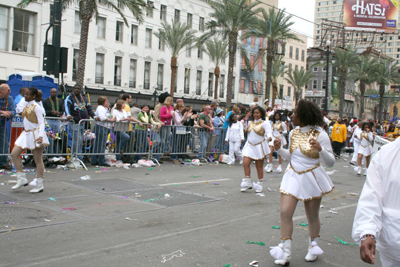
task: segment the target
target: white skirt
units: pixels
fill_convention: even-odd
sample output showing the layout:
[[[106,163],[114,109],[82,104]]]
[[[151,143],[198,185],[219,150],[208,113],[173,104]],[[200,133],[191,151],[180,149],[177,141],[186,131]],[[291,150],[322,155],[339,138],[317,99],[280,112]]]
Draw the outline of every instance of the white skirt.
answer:
[[[269,146],[270,146],[274,147],[274,140],[278,138],[281,139],[281,145],[282,149],[287,143],[286,138],[285,139],[284,135],[280,135],[282,136],[276,137],[272,136],[272,140],[269,142]]]
[[[331,180],[321,165],[309,171],[300,174],[292,169],[291,165],[289,165],[282,179],[280,188],[280,192],[283,194],[289,195],[301,201],[307,201],[319,198],[333,190],[334,186]]]
[[[245,157],[251,158],[253,160],[261,160],[265,159],[266,156],[270,154],[270,149],[266,140],[263,141],[255,145],[251,144],[248,140],[242,150],[242,156]]]
[[[45,146],[49,146],[49,141],[46,135],[43,138],[43,142],[40,144],[34,141],[39,138],[39,129],[38,129],[34,131],[30,131],[26,132],[25,129],[20,135],[17,140],[16,140],[14,145],[21,148],[22,149],[27,150],[25,149],[33,150],[36,148],[44,147]]]
[[[372,153],[372,147],[373,146],[369,145],[365,147],[361,145],[360,145],[357,152],[359,154],[361,154],[366,157],[371,155]]]

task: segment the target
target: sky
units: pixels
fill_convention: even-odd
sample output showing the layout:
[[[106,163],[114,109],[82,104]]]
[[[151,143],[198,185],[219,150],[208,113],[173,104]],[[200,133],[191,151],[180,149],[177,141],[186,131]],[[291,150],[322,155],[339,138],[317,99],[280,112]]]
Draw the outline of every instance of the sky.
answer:
[[[293,14],[306,19],[310,21],[314,21],[315,0],[279,0],[279,8],[283,9],[285,7],[286,11]],[[290,28],[304,34],[309,37],[313,37],[313,32],[314,24],[311,23],[295,17],[292,20],[296,23]],[[308,47],[313,46],[313,39],[308,38]]]

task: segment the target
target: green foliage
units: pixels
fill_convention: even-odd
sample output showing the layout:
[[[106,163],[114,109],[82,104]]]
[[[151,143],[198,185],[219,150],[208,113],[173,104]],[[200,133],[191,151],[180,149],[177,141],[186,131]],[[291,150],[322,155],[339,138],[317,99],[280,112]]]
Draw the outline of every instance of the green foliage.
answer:
[[[295,91],[296,105],[299,98],[299,94],[302,87],[303,87],[310,82],[311,82],[314,75],[310,70],[300,69],[294,69],[292,72],[288,71],[286,73],[287,77],[284,79],[287,81],[295,88]]]

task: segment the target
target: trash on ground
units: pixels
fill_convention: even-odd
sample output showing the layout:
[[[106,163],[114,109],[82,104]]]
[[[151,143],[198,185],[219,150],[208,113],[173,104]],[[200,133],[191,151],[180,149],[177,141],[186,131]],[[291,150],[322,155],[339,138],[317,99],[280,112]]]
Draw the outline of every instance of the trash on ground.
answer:
[[[149,199],[145,200],[145,202],[149,202],[160,199],[158,198],[151,198],[153,199]]]
[[[272,226],[272,229],[280,229],[280,226]]]
[[[260,262],[257,261],[253,261],[249,263],[249,265],[254,267],[258,267],[258,263]]]
[[[9,180],[5,182],[12,183],[17,183],[17,180]]]
[[[256,193],[256,195],[263,197],[266,195],[262,193]]]
[[[268,191],[271,192],[276,192],[276,190],[274,189],[272,189],[268,187]]]
[[[70,207],[67,208],[63,207],[63,210],[72,210],[70,211],[76,210],[76,208]]]
[[[142,166],[136,163],[133,163],[131,166],[135,168],[142,167]]]
[[[172,197],[167,193],[163,195],[165,196],[163,197],[167,198]]]
[[[353,192],[349,192],[346,194],[353,196],[358,196],[359,194]]]
[[[320,208],[324,208],[324,205],[320,205]]]
[[[146,170],[153,170],[153,168],[149,168]]]
[[[219,183],[214,183],[214,185],[219,185]]]
[[[337,170],[334,170],[326,172],[326,174],[331,175],[333,175],[336,171],[337,173]]]
[[[246,244],[256,244],[261,246],[265,246],[265,243],[264,242],[260,242],[246,241]]]
[[[51,197],[49,198],[48,199],[48,200],[55,201],[56,201],[56,199],[52,197]]]
[[[192,176],[188,176],[192,178],[198,178],[203,176],[198,176],[194,175]]]
[[[110,170],[106,168],[103,168],[100,170],[105,171]]]
[[[346,245],[359,246],[358,244],[352,243],[351,243],[344,241],[340,238],[336,236],[333,237],[337,239],[339,243]]]
[[[4,202],[4,204],[18,204],[15,202]]]
[[[81,177],[80,176],[80,180],[87,180],[91,179],[91,176],[90,175],[86,175]]]
[[[122,195],[121,199],[125,199],[129,197],[123,196]]]
[[[304,226],[308,226],[308,223],[299,223],[299,225]]]
[[[330,213],[337,214],[338,213],[335,208],[333,208],[328,211]]]
[[[222,267],[231,267],[231,264],[226,264]]]
[[[44,218],[44,221],[48,222],[52,221],[51,220]]]
[[[132,219],[131,217],[127,217],[124,219],[132,221],[136,220],[138,219]]]
[[[170,260],[175,257],[183,257],[183,256],[185,253],[180,250],[176,251],[170,254],[166,254],[162,255],[163,260],[160,262],[164,263]]]

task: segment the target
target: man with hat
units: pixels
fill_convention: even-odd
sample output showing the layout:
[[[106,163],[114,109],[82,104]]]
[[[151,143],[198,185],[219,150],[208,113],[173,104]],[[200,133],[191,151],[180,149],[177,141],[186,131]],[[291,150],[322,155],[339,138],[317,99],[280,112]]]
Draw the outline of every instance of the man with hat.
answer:
[[[265,111],[268,109],[269,105],[269,99],[265,99],[263,103],[264,103],[263,108]]]
[[[219,129],[220,126],[221,128],[225,120],[224,113],[224,112],[221,108],[217,108],[215,112],[215,116],[213,120],[214,130],[215,136],[216,134],[215,142],[213,148],[214,149],[216,149],[222,151],[223,149],[224,140],[220,137],[222,137],[221,133],[221,129]]]

